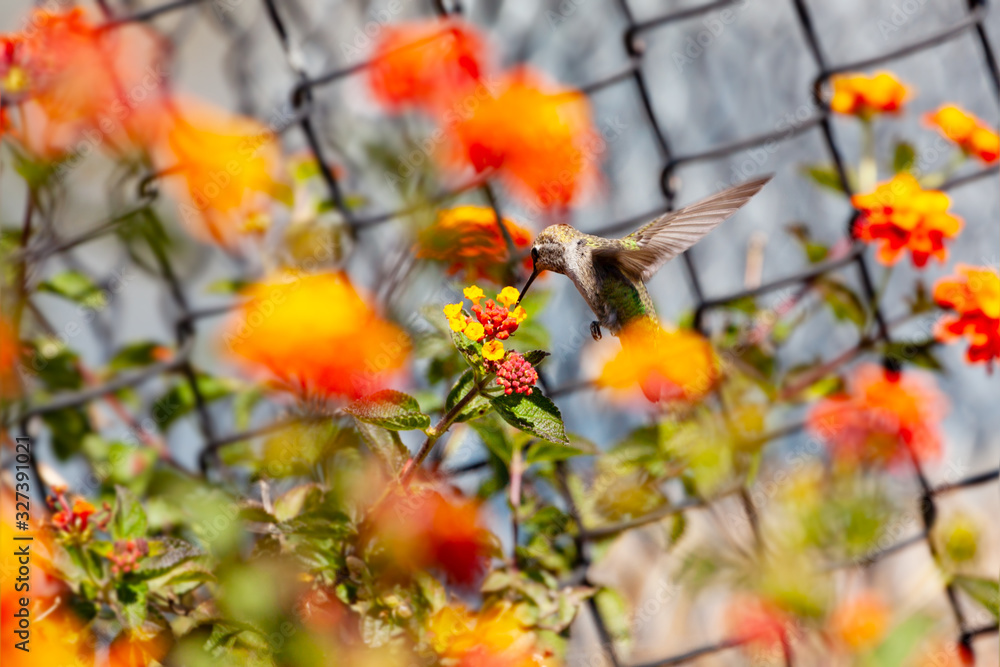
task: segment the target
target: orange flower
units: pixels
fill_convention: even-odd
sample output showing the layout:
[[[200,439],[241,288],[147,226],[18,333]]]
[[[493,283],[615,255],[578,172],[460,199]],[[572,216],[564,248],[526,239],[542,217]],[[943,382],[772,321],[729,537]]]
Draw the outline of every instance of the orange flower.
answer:
[[[739,595],[729,603],[726,614],[730,634],[750,643],[765,647],[771,647],[783,641],[791,621],[787,614],[772,602],[760,597],[748,595]]]
[[[0,399],[10,399],[17,398],[21,392],[21,380],[18,369],[22,347],[16,331],[6,319],[0,318]]]
[[[877,113],[891,113],[900,111],[909,94],[909,89],[889,72],[880,72],[873,76],[859,74],[839,75],[832,77],[833,94],[830,104],[831,111],[843,114],[856,115],[866,119]]]
[[[579,200],[585,189],[595,183],[597,171],[592,158],[600,138],[593,125],[589,103],[584,93],[551,85],[540,75],[525,67],[519,67],[502,78],[494,94],[480,101],[469,113],[460,115],[448,128],[452,143],[449,161],[459,167],[471,166],[478,174],[494,168],[516,196],[530,204],[545,207],[567,205]]]
[[[35,9],[26,20],[27,29],[21,34],[0,38],[0,88],[5,96],[13,94],[15,103],[22,102],[16,138],[34,156],[44,159],[57,159],[73,148],[81,152],[99,147],[116,152],[150,137],[139,131],[149,109],[162,107],[164,75],[162,43],[153,31],[141,25],[124,26],[113,30],[104,30],[90,22],[80,7],[61,12]]]
[[[478,504],[425,487],[397,491],[377,512],[374,523],[375,553],[383,555],[388,560],[387,565],[405,575],[411,575],[429,569],[436,569],[444,573],[451,582],[465,586],[474,584],[485,570],[490,549],[491,536],[481,525]]]
[[[890,611],[886,604],[874,593],[865,593],[852,600],[843,603],[835,610],[830,620],[830,628],[834,636],[853,651],[862,651],[872,648],[880,642],[885,635],[890,619]]]
[[[431,618],[428,625],[434,650],[449,663],[465,667],[538,667],[550,664],[550,653],[538,647],[534,634],[520,621],[513,608],[503,604],[490,606],[476,614],[459,605],[446,606]]]
[[[895,464],[907,460],[906,448],[910,448],[919,459],[926,460],[938,457],[942,451],[939,425],[948,408],[946,399],[935,386],[931,377],[915,373],[892,373],[872,363],[857,368],[850,379],[847,392],[823,400],[813,408],[806,422],[812,434],[828,443],[835,457],[846,463]]]
[[[304,274],[296,279],[277,277],[250,287],[243,293],[248,299],[230,324],[225,340],[230,350],[256,371],[264,371],[290,389],[308,397],[344,396],[358,398],[384,386],[392,372],[403,367],[411,347],[404,330],[382,319],[369,307],[342,273]]]
[[[108,667],[145,667],[150,664],[160,662],[169,650],[171,642],[169,636],[164,632],[147,638],[139,632],[126,631],[119,634],[117,638],[110,644],[108,651]]]
[[[483,279],[499,283],[503,281],[509,259],[508,249],[492,208],[472,205],[465,205],[440,211],[435,222],[419,234],[416,253],[417,257],[447,263],[449,275],[463,274],[465,280]],[[518,250],[525,249],[530,246],[533,238],[531,231],[504,217],[503,222]],[[524,266],[530,270],[530,258],[525,256]]]
[[[280,151],[273,132],[259,122],[192,100],[180,100],[173,105],[161,124],[163,141],[156,160],[165,171],[164,181],[169,191],[178,201],[182,219],[193,235],[202,240],[228,245],[244,234],[257,231],[262,219],[268,219],[268,209],[276,197],[284,198],[289,190],[274,179],[280,164]]]
[[[389,110],[396,111],[409,107],[430,111],[442,111],[453,104],[463,96],[471,94],[483,76],[486,50],[484,39],[475,28],[464,22],[452,18],[439,21],[416,21],[384,28],[375,49],[373,63],[369,69],[369,84],[376,99]]]
[[[943,262],[948,257],[944,241],[956,237],[963,225],[961,218],[949,213],[950,199],[944,192],[923,189],[914,176],[906,172],[895,175],[892,180],[878,185],[874,192],[852,196],[852,204],[861,214],[855,226],[855,236],[868,243],[879,243],[878,260],[887,266],[898,261],[904,249],[909,250],[915,267],[924,267],[931,257]]]
[[[936,111],[925,116],[926,122],[940,131],[942,135],[959,146],[965,153],[976,157],[986,164],[996,162],[1000,157],[1000,135],[982,120],[954,105],[944,105]]]
[[[714,385],[718,377],[718,364],[710,343],[696,332],[682,329],[665,330],[653,321],[643,318],[626,327],[620,334],[622,349],[612,360],[605,364],[597,381],[599,386],[621,389],[627,389],[638,384],[650,401],[697,401],[704,397]]]
[[[996,359],[1000,359],[1000,277],[995,269],[960,264],[956,267],[957,275],[942,279],[935,285],[933,297],[939,306],[955,311],[956,315],[947,315],[941,318],[937,324],[935,334],[938,340],[949,342],[966,335],[970,342],[966,357],[970,363],[983,362],[990,364]]]

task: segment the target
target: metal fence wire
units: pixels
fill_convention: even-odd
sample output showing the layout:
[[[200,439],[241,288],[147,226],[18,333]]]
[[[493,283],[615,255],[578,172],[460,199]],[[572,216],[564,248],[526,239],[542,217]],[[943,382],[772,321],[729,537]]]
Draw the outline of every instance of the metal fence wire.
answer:
[[[924,51],[971,33],[981,49],[981,64],[1000,104],[1000,69],[984,25],[987,14],[987,0],[969,0],[963,19],[926,37],[871,58],[843,63],[832,63],[823,50],[821,35],[806,0],[789,0],[817,71],[810,91],[817,107],[809,118],[789,129],[754,136],[691,154],[679,154],[673,149],[669,130],[657,116],[651,100],[651,87],[657,84],[644,72],[644,36],[655,28],[692,19],[739,4],[739,0],[719,0],[637,21],[628,0],[610,0],[627,24],[620,38],[629,62],[622,70],[580,87],[591,98],[615,86],[631,86],[640,98],[645,121],[652,133],[661,162],[660,183],[664,202],[656,209],[591,231],[596,234],[610,235],[628,230],[657,215],[674,209],[677,193],[675,171],[682,165],[726,157],[774,142],[782,143],[809,132],[819,132],[845,192],[852,195],[843,154],[822,89],[838,73],[863,70]],[[26,436],[31,418],[87,403],[171,371],[185,376],[195,400],[197,418],[204,441],[199,462],[204,474],[219,464],[218,451],[222,446],[259,436],[287,425],[286,421],[230,435],[220,435],[200,390],[191,360],[198,321],[226,313],[230,306],[197,310],[190,306],[181,280],[162,253],[156,259],[179,315],[175,328],[176,356],[133,372],[124,372],[99,385],[61,394],[20,414],[20,431]],[[279,131],[300,130],[321,172],[331,203],[355,232],[409,215],[412,208],[361,217],[349,206],[316,127],[314,90],[363,73],[370,61],[316,74],[307,72],[289,34],[285,6],[276,0],[262,0],[266,16],[280,43],[296,81],[289,94],[291,113]],[[695,326],[704,332],[706,314],[748,297],[757,297],[798,285],[804,288],[826,274],[854,266],[860,279],[867,308],[874,315],[875,331],[858,346],[892,342],[890,328],[879,305],[862,243],[852,239],[851,250],[842,257],[812,265],[806,270],[717,298],[706,298],[698,268],[690,252],[682,255],[696,302]],[[943,495],[997,481],[1000,468],[937,486],[930,484],[916,456],[911,456],[914,474],[920,490],[919,505],[923,528],[916,534],[843,566],[864,568],[902,550],[923,546],[936,558],[931,532],[938,515],[938,499]],[[586,583],[587,543],[624,530],[658,522],[671,515],[706,505],[696,498],[620,524],[591,528],[584,525],[566,484],[561,488],[570,515],[576,523],[580,578]],[[975,639],[997,634],[998,623],[976,626],[968,623],[952,583],[943,589],[958,629],[957,644],[968,655],[975,656]],[[204,3],[210,0],[177,0],[126,15],[116,15],[104,0],[98,3],[107,16],[106,29],[154,19]],[[718,642],[641,665],[645,667],[682,664],[744,644],[740,638],[721,638]],[[600,637],[604,661],[614,665],[622,664],[605,621],[592,597],[588,605]],[[109,233],[115,220],[73,238],[59,240],[45,250],[46,256],[64,252]],[[939,187],[944,191],[975,181],[996,184],[997,165],[953,179]],[[149,205],[156,196],[155,182],[159,174],[150,174],[139,187],[140,203],[132,214]],[[461,0],[434,0],[431,10],[439,16],[462,14]],[[492,186],[487,182],[479,186],[502,221]],[[802,427],[793,425],[762,437],[765,442],[782,437]],[[750,524],[756,526],[756,511],[748,495],[742,496]],[[882,360],[888,369],[899,369],[906,359],[888,355]],[[586,386],[577,384],[550,390],[555,397]],[[791,645],[783,643],[784,662],[793,665]],[[846,220],[845,231],[850,238],[857,213]],[[442,199],[458,194],[445,192]]]

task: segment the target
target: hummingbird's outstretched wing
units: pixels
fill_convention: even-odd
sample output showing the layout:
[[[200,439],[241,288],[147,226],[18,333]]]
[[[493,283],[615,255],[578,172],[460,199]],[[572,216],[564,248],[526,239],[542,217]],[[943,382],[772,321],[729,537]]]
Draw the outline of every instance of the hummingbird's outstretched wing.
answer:
[[[667,261],[687,250],[714,228],[733,214],[761,189],[773,177],[769,175],[727,189],[690,206],[666,214],[654,220],[611,246],[592,249],[594,261],[614,263],[624,272],[645,282]]]

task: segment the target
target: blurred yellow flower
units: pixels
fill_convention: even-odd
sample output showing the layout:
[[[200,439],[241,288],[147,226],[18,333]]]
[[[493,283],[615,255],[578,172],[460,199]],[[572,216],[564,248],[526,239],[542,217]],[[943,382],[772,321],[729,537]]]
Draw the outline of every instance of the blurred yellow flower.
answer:
[[[597,381],[598,386],[619,389],[628,389],[638,384],[650,401],[696,401],[704,397],[716,382],[719,372],[717,360],[710,344],[705,338],[695,332],[682,329],[666,330],[653,321],[643,318],[627,326],[620,334],[622,349],[612,360],[605,364]]]
[[[465,335],[472,340],[477,341],[481,340],[485,334],[485,328],[478,322],[472,322],[467,324],[464,330]]]
[[[507,245],[493,208],[484,206],[462,205],[439,212],[435,222],[420,232],[417,244],[417,257],[445,263],[449,275],[462,274],[465,280],[487,280],[501,284],[508,271],[510,259]],[[512,240],[515,251],[520,253],[531,245],[533,235],[531,231],[504,216],[503,225]],[[523,264],[530,271],[531,261],[525,252]]]
[[[830,620],[830,627],[834,636],[853,651],[864,651],[877,645],[885,635],[890,619],[890,611],[886,604],[875,594],[866,592],[852,600],[841,604],[834,612]]]
[[[504,354],[504,347],[502,342],[498,340],[492,340],[487,342],[483,346],[483,354],[484,358],[490,361],[497,361],[503,358]]]
[[[534,635],[519,621],[513,608],[506,605],[494,605],[476,614],[458,605],[443,608],[430,619],[428,628],[432,636],[431,644],[435,651],[444,658],[462,666],[493,665],[508,667],[536,667],[550,663],[550,654],[538,647]]]
[[[1000,135],[985,122],[955,105],[944,105],[936,111],[925,116],[927,123],[936,128],[948,139],[958,145],[966,154],[974,156],[986,164],[990,164],[1000,159]]]
[[[890,113],[900,111],[909,94],[908,88],[889,72],[880,72],[873,76],[868,76],[861,74],[850,74],[840,75],[832,77],[833,94],[830,104],[830,109],[836,113],[854,115],[864,118],[869,118],[877,113]]]
[[[461,314],[462,310],[462,303],[447,304],[443,309],[444,314],[448,319],[452,319],[457,317]]]
[[[410,342],[404,331],[394,324],[383,320],[356,291],[344,273],[305,274],[290,280],[281,276],[253,285],[243,293],[248,299],[233,318],[224,339],[231,352],[255,370],[264,371],[290,389],[307,397],[343,396],[357,398],[378,389],[386,383],[390,374],[404,366],[410,352]]]

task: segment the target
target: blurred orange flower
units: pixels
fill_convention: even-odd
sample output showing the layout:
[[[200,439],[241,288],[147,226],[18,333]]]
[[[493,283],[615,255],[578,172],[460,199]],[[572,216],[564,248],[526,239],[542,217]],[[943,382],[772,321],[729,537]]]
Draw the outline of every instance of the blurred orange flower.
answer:
[[[836,75],[832,78],[833,94],[830,104],[830,109],[836,113],[854,115],[867,119],[877,113],[890,113],[900,111],[909,94],[908,88],[889,72],[880,72],[872,76],[857,74]]]
[[[482,527],[478,504],[427,487],[397,491],[375,514],[374,525],[378,548],[388,561],[389,566],[409,576],[428,569],[435,569],[444,573],[450,582],[465,586],[474,584],[485,570],[488,563],[492,535]]]
[[[168,652],[171,644],[170,636],[166,633],[162,633],[147,637],[138,632],[123,631],[111,643],[108,650],[108,667],[144,667],[161,661]]]
[[[597,380],[599,386],[620,389],[628,389],[638,384],[648,399],[652,401],[698,401],[711,390],[719,376],[718,363],[710,343],[698,333],[683,329],[664,329],[653,321],[643,318],[629,325],[620,333],[621,351],[604,366]]]
[[[452,18],[439,21],[417,21],[385,27],[376,46],[369,72],[369,84],[377,101],[390,110],[397,111],[409,107],[430,111],[443,111],[465,95],[469,95],[479,83],[484,74],[486,55],[486,41],[472,25]]]
[[[0,318],[0,399],[10,399],[17,398],[21,392],[21,380],[18,369],[22,348],[18,335],[11,324],[5,318]]]
[[[789,616],[771,601],[757,596],[749,595],[738,595],[729,604],[726,611],[726,619],[730,634],[752,644],[769,647],[783,642],[791,622]]]
[[[927,123],[937,128],[946,138],[955,143],[967,154],[975,157],[988,165],[1000,159],[1000,135],[986,123],[955,105],[944,105],[936,111],[925,116]]]
[[[933,298],[939,306],[955,311],[956,315],[946,315],[938,321],[935,331],[936,338],[944,342],[949,342],[965,335],[970,342],[966,357],[970,363],[983,362],[990,364],[1000,357],[1000,276],[995,269],[958,264],[956,268],[957,275],[939,280],[934,289]]]
[[[432,636],[431,643],[435,651],[449,663],[465,667],[531,667],[552,664],[550,652],[540,648],[533,633],[524,626],[513,609],[505,605],[494,605],[475,614],[460,605],[454,605],[443,608],[430,619],[428,628]]]
[[[550,84],[539,74],[525,67],[519,67],[504,75],[495,92],[450,124],[448,134],[452,142],[448,159],[452,165],[460,167],[471,166],[478,174],[495,169],[513,193],[529,204],[545,207],[568,205],[579,200],[587,187],[596,184],[597,174],[593,153],[600,137],[593,125],[589,103],[584,93]]]
[[[868,243],[879,243],[877,259],[888,266],[896,263],[904,250],[909,250],[914,266],[924,267],[931,257],[942,262],[947,259],[946,239],[955,238],[964,225],[962,219],[949,213],[950,199],[943,191],[923,190],[913,174],[904,172],[896,175],[892,180],[878,185],[874,192],[852,196],[852,204],[861,214],[855,226],[855,236]]]
[[[465,205],[440,211],[436,221],[419,234],[416,251],[417,257],[447,263],[449,275],[462,274],[464,279],[469,281],[481,279],[500,283],[504,281],[509,256],[507,245],[498,225],[495,212],[491,207]],[[505,217],[502,221],[513,239],[515,249],[522,250],[530,246],[533,236],[530,231]],[[524,266],[530,270],[530,257],[525,256]]]
[[[20,106],[16,138],[33,156],[45,159],[58,159],[71,150],[82,152],[100,147],[115,152],[152,138],[140,129],[146,126],[140,117],[162,106],[166,70],[162,64],[164,46],[153,31],[142,25],[132,25],[106,30],[91,22],[81,8],[75,7],[59,13],[37,8],[27,17],[24,33],[0,37],[0,92]]]
[[[262,218],[267,219],[269,207],[275,198],[287,199],[289,190],[275,179],[280,165],[280,150],[273,132],[261,123],[199,102],[187,100],[176,103],[167,116],[163,152],[158,161],[166,171],[165,182],[179,201],[181,216],[195,237],[225,245],[231,244],[242,234],[257,231]]]
[[[250,287],[243,293],[248,299],[231,322],[224,339],[231,352],[246,362],[252,370],[261,371],[307,398],[327,398],[337,396],[358,398],[382,387],[388,382],[390,374],[404,366],[410,350],[409,340],[404,331],[394,324],[381,319],[356,291],[344,273],[317,273],[295,277],[279,276]]]
[[[936,459],[941,453],[940,423],[948,409],[947,399],[936,387],[931,377],[913,372],[901,373],[890,372],[875,364],[865,364],[857,368],[849,380],[848,391],[823,400],[812,409],[807,421],[809,432],[829,444],[835,457],[845,463],[897,464],[908,459],[906,447],[922,460]]]
[[[863,651],[874,647],[884,638],[890,619],[890,609],[879,596],[873,593],[863,593],[852,600],[846,601],[837,607],[830,619],[830,629],[834,637],[853,651]]]

